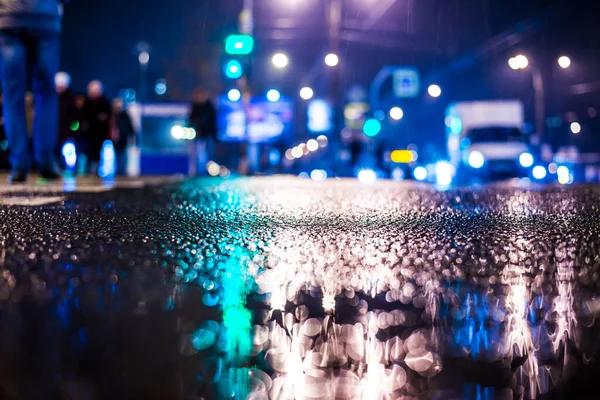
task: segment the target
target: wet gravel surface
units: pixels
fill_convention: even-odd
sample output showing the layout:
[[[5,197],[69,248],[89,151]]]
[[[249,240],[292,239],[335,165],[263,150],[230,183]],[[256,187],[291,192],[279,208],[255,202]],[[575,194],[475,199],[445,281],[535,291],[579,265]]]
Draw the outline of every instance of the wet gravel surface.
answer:
[[[0,206],[0,399],[211,399],[215,398],[288,399],[441,399],[597,398],[600,331],[595,315],[600,312],[600,186],[529,188],[504,183],[472,190],[439,191],[410,183],[379,182],[369,187],[354,181],[313,182],[286,177],[232,180],[197,180],[151,188],[91,194],[66,194],[63,202],[34,207]]]

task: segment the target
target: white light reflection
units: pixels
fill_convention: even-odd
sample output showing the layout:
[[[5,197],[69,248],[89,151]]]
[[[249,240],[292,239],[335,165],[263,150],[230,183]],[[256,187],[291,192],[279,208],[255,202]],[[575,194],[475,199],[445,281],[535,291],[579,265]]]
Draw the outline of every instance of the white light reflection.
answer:
[[[272,225],[261,249],[261,259],[246,260],[260,296],[269,292],[270,313],[264,317],[265,324],[253,327],[252,355],[262,359],[273,372],[271,390],[261,389],[271,398],[395,398],[408,393],[416,387],[426,390],[430,378],[445,370],[441,359],[449,355],[477,366],[480,361],[505,365],[516,385],[527,392],[522,398],[534,398],[547,391],[560,380],[553,370],[567,370],[569,359],[560,357],[561,349],[578,337],[574,300],[576,243],[557,244],[554,240],[539,239],[548,224],[535,225],[546,215],[535,207],[536,194],[515,189],[510,195],[497,194],[502,218],[494,220],[502,227],[492,227],[488,224],[475,234],[487,235],[499,243],[477,247],[471,237],[456,227],[462,222],[476,217],[478,210],[469,209],[466,200],[453,192],[438,194],[410,191],[393,191],[400,183],[381,181],[381,189],[394,192],[394,202],[367,186],[348,181],[334,181],[326,190],[309,182],[270,177],[267,181],[244,182],[257,206],[251,218],[267,216],[283,222]],[[453,232],[432,223],[438,212],[449,218]],[[269,204],[269,210],[262,210],[260,204]],[[557,195],[556,201],[568,201]]]

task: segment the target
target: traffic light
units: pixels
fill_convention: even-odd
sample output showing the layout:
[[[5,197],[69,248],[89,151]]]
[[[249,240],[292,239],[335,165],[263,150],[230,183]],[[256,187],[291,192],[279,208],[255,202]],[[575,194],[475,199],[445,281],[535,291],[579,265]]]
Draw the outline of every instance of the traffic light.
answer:
[[[243,74],[243,70],[242,66],[239,61],[235,60],[231,60],[226,63],[224,71],[226,76],[231,79],[236,79],[240,78]]]
[[[379,134],[382,128],[381,124],[378,120],[374,119],[370,119],[366,120],[363,126],[363,132],[366,136],[371,137],[373,137]]]
[[[228,54],[235,55],[246,55],[251,53],[253,49],[254,41],[252,36],[248,35],[238,34],[234,34],[236,35],[231,35],[226,38],[225,50]]]

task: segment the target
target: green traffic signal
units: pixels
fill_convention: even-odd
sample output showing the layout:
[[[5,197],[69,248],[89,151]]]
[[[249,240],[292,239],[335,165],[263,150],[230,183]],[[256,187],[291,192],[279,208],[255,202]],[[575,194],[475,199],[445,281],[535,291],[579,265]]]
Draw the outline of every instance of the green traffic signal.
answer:
[[[243,74],[243,70],[242,66],[239,61],[235,60],[232,60],[228,61],[225,67],[225,71],[224,71],[226,76],[231,79],[236,79],[240,78]]]
[[[379,134],[382,128],[381,124],[378,120],[374,119],[370,119],[366,120],[363,126],[363,132],[366,136],[371,137],[373,137]]]
[[[231,35],[226,38],[225,50],[228,54],[237,55],[246,55],[251,53],[253,49],[254,41],[252,36],[248,35],[238,34],[234,34],[236,35]]]

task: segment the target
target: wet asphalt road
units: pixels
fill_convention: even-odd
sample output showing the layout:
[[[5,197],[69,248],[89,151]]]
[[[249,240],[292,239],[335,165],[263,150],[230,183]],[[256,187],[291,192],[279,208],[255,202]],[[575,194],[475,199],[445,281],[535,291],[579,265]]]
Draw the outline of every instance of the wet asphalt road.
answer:
[[[122,189],[100,193],[36,193],[36,197],[55,196],[60,202],[30,207],[0,205],[0,399],[193,399],[234,398],[271,399],[449,399],[594,398],[598,387],[600,331],[595,315],[600,312],[600,186],[529,188],[504,183],[472,190],[437,191],[432,187],[406,183],[379,182],[370,187],[353,181],[314,182],[286,177],[227,180],[197,180],[139,189]],[[0,188],[3,197],[28,195]]]

